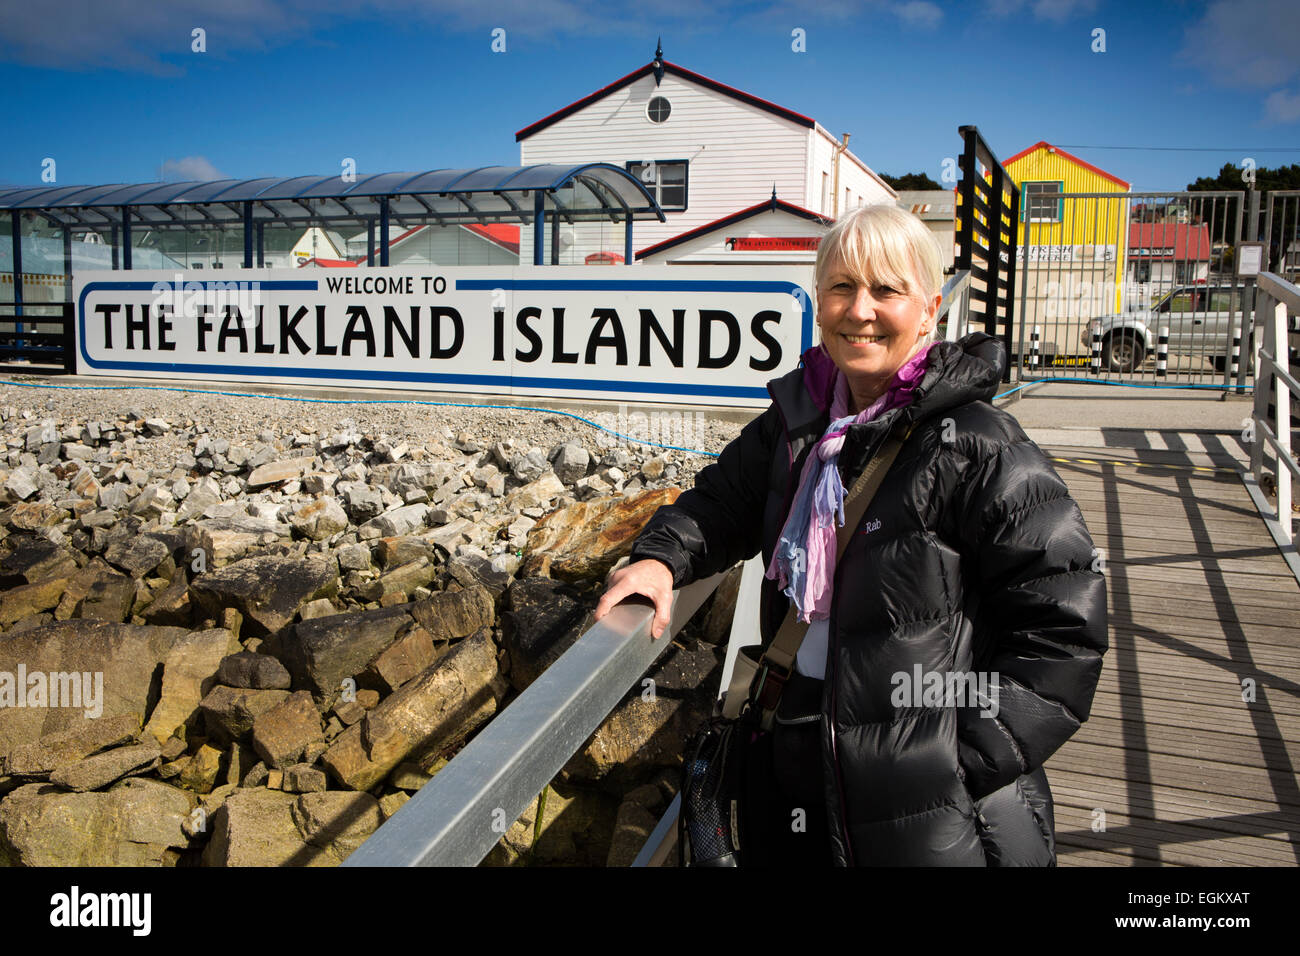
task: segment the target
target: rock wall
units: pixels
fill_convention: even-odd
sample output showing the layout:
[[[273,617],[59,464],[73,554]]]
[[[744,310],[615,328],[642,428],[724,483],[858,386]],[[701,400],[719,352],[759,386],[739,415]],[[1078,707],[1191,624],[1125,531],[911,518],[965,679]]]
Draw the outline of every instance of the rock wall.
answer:
[[[0,475],[0,863],[12,865],[335,865],[439,771],[463,744],[564,651],[587,626],[603,579],[656,508],[675,499],[681,475],[672,457],[626,445],[603,449],[570,441],[545,448],[509,440],[483,447],[465,432],[422,447],[361,434],[346,420],[332,433],[259,434],[259,441],[233,445],[196,423],[133,412],[110,421],[40,420],[1,408],[8,449]],[[505,833],[488,864],[627,864],[674,792],[683,739],[706,714],[717,683],[735,577],[678,637],[654,671],[654,696],[636,686],[548,788],[541,835],[533,845],[536,804]],[[172,463],[147,469],[133,462],[158,457],[154,442],[166,443]]]

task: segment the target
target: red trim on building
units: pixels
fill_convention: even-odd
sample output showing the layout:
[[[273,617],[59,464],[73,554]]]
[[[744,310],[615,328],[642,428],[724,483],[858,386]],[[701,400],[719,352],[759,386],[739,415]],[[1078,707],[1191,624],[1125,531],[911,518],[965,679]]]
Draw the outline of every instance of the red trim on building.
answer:
[[[778,199],[773,198],[688,231],[638,251],[635,255],[636,260],[658,252],[765,212],[782,211],[798,217],[831,225],[835,220],[831,218]]]
[[[1058,146],[1054,146],[1046,141],[1040,141],[1004,161],[1002,165],[1007,168],[1014,162],[1041,148],[1054,150],[1056,154],[1077,165],[1117,184],[1126,189],[1131,188],[1131,184],[1077,157]]]
[[[822,237],[818,236],[807,236],[805,237],[736,237],[727,239],[726,244],[729,249],[736,251],[817,251]]]
[[[664,72],[706,87],[807,128],[814,128],[816,124],[811,118],[707,77],[667,61],[663,61]],[[653,72],[654,66],[652,62],[526,127],[516,132],[516,141],[521,141],[565,117]]]
[[[298,263],[298,268],[307,267],[313,265],[326,268],[356,268],[359,264],[360,260],[344,260],[326,259],[317,257],[304,260]]]

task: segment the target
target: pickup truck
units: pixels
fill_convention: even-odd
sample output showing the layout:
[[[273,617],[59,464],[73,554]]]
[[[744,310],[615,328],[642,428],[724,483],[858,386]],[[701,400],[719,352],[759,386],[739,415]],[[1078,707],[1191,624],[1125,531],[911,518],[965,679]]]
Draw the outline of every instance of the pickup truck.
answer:
[[[1082,331],[1081,340],[1086,349],[1090,349],[1093,331],[1101,334],[1101,361],[1103,369],[1118,372],[1133,372],[1155,355],[1160,327],[1167,327],[1169,331],[1168,354],[1209,360],[1216,371],[1222,372],[1231,352],[1232,329],[1242,322],[1242,289],[1231,285],[1179,285],[1163,296],[1150,310],[1114,314],[1092,319]],[[1249,329],[1244,327],[1242,354],[1244,361],[1250,361]]]

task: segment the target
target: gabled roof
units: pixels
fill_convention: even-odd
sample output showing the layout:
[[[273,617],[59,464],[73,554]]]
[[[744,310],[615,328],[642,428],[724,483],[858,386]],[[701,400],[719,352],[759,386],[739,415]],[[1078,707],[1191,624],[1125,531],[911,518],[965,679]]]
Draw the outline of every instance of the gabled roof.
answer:
[[[1058,146],[1054,146],[1046,141],[1039,141],[1005,160],[1002,165],[1009,168],[1012,163],[1030,154],[1039,149],[1049,149],[1057,155],[1126,189],[1132,188],[1130,183],[1087,162],[1077,157]]]
[[[823,225],[830,226],[835,220],[787,202],[778,199],[774,192],[769,200],[734,213],[638,251],[635,255],[636,260],[658,253],[716,230],[722,229],[757,215],[779,211]]]
[[[477,223],[456,223],[459,227],[482,239],[507,251],[517,255],[520,247],[520,230],[519,226],[502,223],[483,224]],[[433,227],[426,224],[410,228],[397,237],[390,239],[389,248],[391,249],[420,233]],[[368,252],[339,263],[343,265],[355,265],[368,259]],[[318,258],[316,262],[325,262]]]
[[[667,61],[660,61],[664,72],[700,85],[770,113],[802,127],[813,129],[816,123],[812,118],[780,106]],[[516,133],[516,140],[521,141],[604,97],[610,95],[642,78],[655,72],[656,62],[652,62],[577,101],[522,129]]]
[[[1170,258],[1182,260],[1209,261],[1211,253],[1211,247],[1208,224],[1168,223],[1144,223],[1136,222],[1129,225],[1129,238],[1130,258]],[[1170,250],[1153,256],[1150,249]],[[1148,250],[1145,254],[1137,250]]]
[[[478,223],[462,223],[462,228],[498,246],[506,251],[518,254],[520,247],[520,226],[501,223],[482,224]]]

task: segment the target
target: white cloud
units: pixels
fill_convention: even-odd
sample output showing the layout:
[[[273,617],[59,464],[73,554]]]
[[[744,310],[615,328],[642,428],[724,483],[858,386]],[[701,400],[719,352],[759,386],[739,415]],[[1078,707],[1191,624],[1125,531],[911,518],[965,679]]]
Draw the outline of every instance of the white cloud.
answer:
[[[570,36],[645,36],[645,60],[650,60],[656,35],[723,29],[738,16],[754,14],[745,0],[723,0],[705,5],[695,0],[665,0],[650,7],[590,4],[577,0],[356,0],[347,4],[323,4],[313,0],[167,0],[47,0],[43,3],[0,2],[0,60],[61,69],[107,68],[164,75],[181,75],[189,58],[202,55],[221,57],[311,40],[316,33],[350,23],[380,22],[401,30],[478,34],[486,50],[491,29],[502,26],[510,36],[554,39]],[[198,26],[206,31],[207,54],[191,52],[191,31]]]
[[[1179,57],[1183,62],[1202,69],[1217,83],[1240,87],[1275,87],[1289,81],[1300,69],[1295,50],[1296,37],[1300,32],[1300,6],[1293,0],[1218,0],[1210,4],[1201,18],[1186,29]]]
[[[1292,93],[1285,90],[1277,90],[1267,97],[1264,104],[1266,119],[1275,123],[1292,124],[1300,121],[1300,92]]]
[[[1034,0],[1032,7],[1034,16],[1039,19],[1061,22],[1074,17],[1092,14],[1097,9],[1097,0]]]
[[[45,3],[0,3],[0,58],[38,66],[72,69],[110,68],[167,75],[179,75],[183,69],[165,59],[204,55],[191,52],[191,31],[200,26],[207,32],[207,55],[223,56],[242,49],[267,47],[267,42],[309,24],[306,5],[298,0],[230,0],[218,5],[201,0],[171,0],[162,4],[149,0],[51,0]]]
[[[213,181],[231,178],[217,169],[207,158],[200,156],[190,156],[179,159],[169,159],[164,162],[161,169],[162,180],[179,182],[194,181]]]
[[[988,15],[1000,17],[1019,15],[1027,8],[1035,19],[1059,22],[1075,17],[1094,13],[1097,7],[1097,0],[985,0],[985,8]]]
[[[926,0],[909,0],[895,6],[893,12],[905,23],[912,26],[927,27],[935,27],[943,20],[943,11],[935,4]]]

